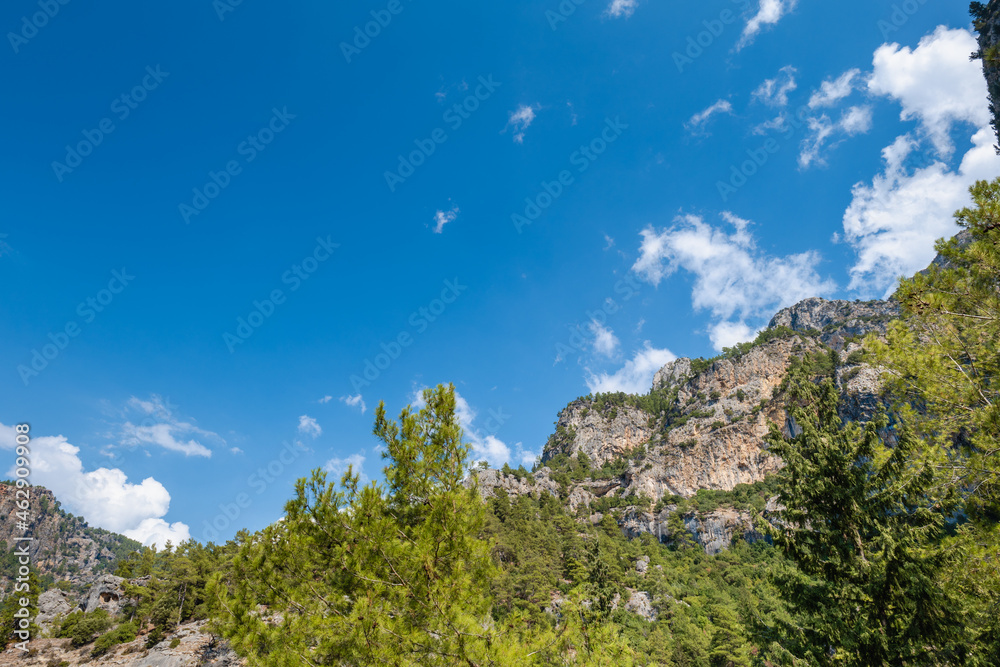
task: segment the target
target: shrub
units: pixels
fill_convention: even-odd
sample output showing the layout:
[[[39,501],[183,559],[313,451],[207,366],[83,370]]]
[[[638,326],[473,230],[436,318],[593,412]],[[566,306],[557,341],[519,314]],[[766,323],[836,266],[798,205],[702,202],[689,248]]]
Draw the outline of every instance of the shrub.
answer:
[[[70,638],[72,646],[79,647],[91,642],[96,634],[106,631],[113,624],[106,610],[99,609],[91,613],[74,612],[65,617],[61,623],[56,636],[62,638]]]
[[[134,641],[137,635],[137,628],[131,623],[122,623],[116,628],[102,635],[96,640],[91,655],[98,656],[105,654],[112,648],[120,644]]]

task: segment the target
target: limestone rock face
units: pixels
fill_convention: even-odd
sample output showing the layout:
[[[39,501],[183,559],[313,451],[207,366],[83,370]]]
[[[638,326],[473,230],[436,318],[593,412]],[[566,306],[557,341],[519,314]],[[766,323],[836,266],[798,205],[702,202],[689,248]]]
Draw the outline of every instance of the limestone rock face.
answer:
[[[695,540],[709,555],[713,555],[729,547],[734,537],[739,536],[751,543],[765,539],[763,535],[757,531],[753,524],[753,518],[749,513],[739,512],[730,508],[721,508],[710,513],[703,515],[689,515],[684,518],[684,524]]]
[[[680,358],[667,364],[654,375],[653,386],[653,390],[662,389],[668,389],[684,383],[691,374],[691,360],[687,358]]]
[[[524,495],[536,495],[543,492],[558,497],[558,485],[549,478],[550,470],[546,468],[542,468],[524,479],[520,479],[514,474],[504,474],[501,470],[490,469],[473,471],[466,480],[467,485],[477,484],[481,495],[484,499],[495,497],[498,490],[503,490],[511,499]]]
[[[90,655],[91,645],[78,649],[71,646],[71,639],[56,639],[38,638],[31,641],[29,653],[25,653],[13,647],[0,654],[0,667],[50,667],[54,665],[101,667],[244,667],[247,663],[232,650],[228,643],[207,631],[205,620],[180,625],[174,633],[151,649],[145,649],[146,636],[141,636],[132,642],[116,646],[108,653],[95,659]],[[177,646],[170,647],[177,640]]]
[[[510,496],[547,493],[560,498],[582,521],[599,522],[609,512],[630,538],[649,533],[663,540],[673,505],[656,514],[630,507],[622,508],[624,498],[645,499],[645,507],[670,496],[692,497],[701,489],[728,491],[740,484],[758,483],[781,468],[783,462],[769,453],[765,438],[773,425],[790,438],[802,430],[785,411],[777,394],[794,360],[832,348],[840,354],[835,379],[842,393],[842,416],[853,421],[867,421],[882,408],[880,372],[865,363],[859,339],[871,333],[884,334],[890,322],[899,316],[899,304],[888,301],[834,301],[812,298],[776,313],[770,324],[775,336],[757,345],[709,361],[680,358],[666,365],[655,374],[651,395],[643,397],[612,394],[575,400],[560,412],[556,428],[543,449],[543,461],[549,464],[526,480],[494,471],[476,472],[484,498],[502,489]],[[750,514],[723,508],[713,512],[685,514],[683,522],[698,544],[711,554],[727,547],[737,535],[751,542],[762,539]],[[582,452],[590,463],[590,477],[576,462]]]
[[[580,451],[587,455],[595,468],[607,462],[628,454],[636,447],[648,442],[653,433],[650,421],[650,415],[635,407],[624,405],[602,413],[591,409],[589,404],[583,401],[576,401],[561,412],[557,423],[556,432],[543,454],[543,461],[547,461],[561,453],[575,457]]]
[[[879,301],[857,302],[811,298],[778,312],[769,324],[769,328],[783,326],[799,331],[815,330],[821,332],[820,338],[823,343],[838,350],[842,349],[846,338],[858,336],[862,337],[872,332],[884,333],[888,322],[898,317],[900,312],[898,303],[890,301]]]
[[[38,601],[38,614],[36,618],[36,622],[39,626],[48,627],[57,617],[66,615],[79,608],[74,602],[70,594],[57,589],[53,589],[40,594]]]
[[[90,613],[98,609],[105,609],[112,616],[116,615],[125,597],[124,578],[111,575],[103,575],[97,579],[91,588],[86,604],[85,611]]]
[[[117,558],[114,550],[123,551],[122,547],[139,548],[139,544],[122,536],[92,529],[79,517],[71,517],[60,510],[58,501],[49,490],[38,486],[17,489],[13,484],[0,484],[0,539],[11,545],[15,545],[15,538],[27,534],[33,538],[27,545],[32,565],[43,575],[48,574],[59,580],[65,580],[78,589],[85,589],[102,572],[113,568]],[[30,510],[27,530],[17,528],[15,517],[17,501],[24,499],[25,494],[29,495]],[[7,592],[12,588],[11,582],[0,576],[0,588]]]

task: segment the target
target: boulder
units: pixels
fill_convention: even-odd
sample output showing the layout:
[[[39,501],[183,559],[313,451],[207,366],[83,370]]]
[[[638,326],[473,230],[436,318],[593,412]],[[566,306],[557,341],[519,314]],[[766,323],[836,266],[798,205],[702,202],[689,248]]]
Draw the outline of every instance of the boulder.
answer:
[[[36,623],[43,628],[50,626],[57,617],[64,616],[79,608],[69,594],[56,588],[45,592],[40,595],[38,601],[38,614],[36,618]]]

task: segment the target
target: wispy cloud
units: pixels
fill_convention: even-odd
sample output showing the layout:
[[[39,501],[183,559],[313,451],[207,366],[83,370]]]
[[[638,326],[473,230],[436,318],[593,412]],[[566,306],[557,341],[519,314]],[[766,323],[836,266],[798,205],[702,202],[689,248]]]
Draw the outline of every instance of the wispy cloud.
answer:
[[[836,79],[823,81],[819,90],[814,92],[810,98],[808,106],[813,109],[833,106],[853,93],[856,88],[856,83],[862,79],[860,70],[855,68],[845,72]]]
[[[446,224],[450,223],[456,220],[460,211],[458,207],[454,207],[447,211],[440,210],[436,211],[434,218],[435,224],[434,233],[441,234]]]
[[[604,393],[623,392],[631,394],[644,394],[650,391],[654,374],[665,365],[678,357],[666,349],[657,349],[652,347],[650,342],[646,341],[643,348],[637,351],[631,359],[625,362],[623,367],[612,373],[606,373],[595,374],[588,372],[588,376],[585,381],[591,393]]]
[[[618,351],[620,343],[612,330],[604,326],[596,320],[592,320],[589,326],[590,330],[594,337],[593,347],[595,352],[599,355],[608,358],[614,357]]]
[[[867,105],[850,107],[843,112],[839,120],[834,122],[825,114],[819,117],[809,118],[807,122],[809,132],[803,141],[798,161],[800,167],[807,168],[815,164],[825,164],[823,152],[830,140],[836,136],[847,137],[867,133],[872,128],[872,107]]]
[[[361,414],[365,414],[367,410],[367,407],[362,395],[360,393],[356,395],[341,397],[339,400],[350,407],[360,410]]]
[[[757,13],[748,20],[737,46],[737,51],[749,45],[762,30],[766,26],[777,24],[779,20],[794,9],[798,0],[761,0]]]
[[[299,419],[298,431],[303,434],[317,439],[322,433],[322,429],[315,418],[313,418],[307,415],[302,415]]]
[[[788,94],[798,88],[795,78],[797,71],[792,65],[780,68],[778,76],[772,79],[766,79],[752,94],[753,99],[758,100],[769,106],[776,107],[783,107],[788,105]]]
[[[607,15],[616,18],[624,17],[628,18],[633,14],[638,5],[638,0],[612,0],[606,11]]]
[[[915,49],[894,44],[881,46],[874,54],[874,71],[869,82],[869,92],[899,102],[902,120],[917,120],[916,130],[902,135],[882,151],[885,169],[868,183],[857,183],[853,190],[853,200],[843,216],[843,238],[858,254],[850,272],[850,289],[862,296],[887,296],[895,290],[897,278],[923,269],[934,259],[934,240],[957,233],[952,212],[971,203],[967,188],[977,180],[990,180],[1000,173],[1000,159],[993,149],[994,137],[986,104],[987,88],[979,62],[970,62],[968,54],[977,48],[976,37],[964,29],[951,30],[942,26],[920,40]],[[952,139],[956,126],[971,125],[971,146],[956,165],[950,165],[955,148]]]
[[[198,427],[189,421],[184,421],[175,415],[175,408],[159,396],[153,394],[148,401],[131,396],[125,407],[124,414],[129,418],[120,427],[120,444],[129,447],[152,445],[189,456],[210,458],[213,451],[200,441],[204,440],[225,446],[225,440],[216,433]],[[133,423],[133,419],[140,423]]]
[[[714,114],[733,114],[732,104],[727,100],[720,99],[716,102],[704,110],[693,115],[685,124],[685,129],[689,132],[696,135],[708,135],[705,130],[708,123]]]
[[[523,143],[526,131],[534,121],[536,117],[536,107],[529,105],[521,105],[514,111],[509,113],[509,119],[504,131],[511,128],[513,131],[513,138],[516,143]]]

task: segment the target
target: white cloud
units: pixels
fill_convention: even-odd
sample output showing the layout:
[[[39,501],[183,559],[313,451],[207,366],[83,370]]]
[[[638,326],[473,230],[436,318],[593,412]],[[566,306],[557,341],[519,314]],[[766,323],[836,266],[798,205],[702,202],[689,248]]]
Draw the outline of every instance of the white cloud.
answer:
[[[508,123],[504,130],[511,127],[514,131],[513,138],[516,143],[523,143],[525,132],[530,126],[536,118],[536,110],[533,106],[527,105],[520,105],[517,110],[510,112]]]
[[[155,544],[159,548],[164,546],[168,541],[173,545],[177,545],[191,538],[188,526],[180,522],[171,524],[161,519],[148,518],[143,520],[136,528],[126,531],[125,535],[147,546]]]
[[[213,440],[224,446],[225,440],[216,433],[202,429],[187,421],[182,421],[174,415],[174,407],[157,395],[153,395],[147,402],[132,396],[127,403],[124,414],[129,415],[139,414],[145,417],[139,424],[135,424],[130,420],[121,425],[121,444],[130,447],[146,445],[156,445],[168,450],[182,453],[186,456],[198,456],[208,458],[212,457],[212,451],[199,440],[202,439]]]
[[[241,455],[245,453],[241,448],[237,447],[231,447],[230,452],[234,455]]]
[[[694,134],[703,134],[708,122],[714,114],[723,113],[731,115],[733,111],[731,103],[727,100],[720,99],[712,105],[700,112],[693,115],[685,124],[685,129]]]
[[[771,107],[783,107],[788,105],[788,94],[798,88],[795,78],[797,71],[792,65],[780,68],[778,76],[772,79],[767,79],[752,92],[752,97]]]
[[[104,529],[120,533],[149,545],[155,541],[161,547],[168,538],[175,544],[190,538],[189,528],[183,523],[168,524],[161,518],[167,514],[170,503],[170,495],[162,484],[150,476],[138,484],[129,483],[126,474],[119,469],[98,468],[92,471],[84,471],[78,448],[62,436],[35,436],[32,440],[32,483],[49,489],[70,512],[81,515],[91,524]],[[14,450],[16,446],[16,433],[13,427],[0,424],[0,450]],[[13,476],[13,466],[6,475]]]
[[[809,297],[828,295],[837,289],[834,281],[821,279],[816,271],[821,256],[812,251],[781,257],[770,256],[758,249],[754,238],[748,230],[749,222],[724,212],[722,216],[733,228],[732,232],[706,224],[702,218],[690,215],[679,217],[674,226],[658,231],[649,226],[641,232],[640,256],[631,269],[640,277],[655,286],[681,268],[694,275],[692,300],[695,310],[709,310],[716,320],[709,329],[714,344],[721,350],[723,341],[732,339],[734,332],[746,332],[750,326],[747,321],[769,317],[777,310]]]
[[[340,401],[353,408],[360,409],[361,414],[366,414],[367,407],[363,399],[362,393],[357,395],[341,397]]]
[[[322,404],[326,404],[332,401],[333,397],[329,395],[327,395],[320,399],[319,399],[318,403]]]
[[[986,87],[980,63],[969,61],[969,54],[978,49],[977,39],[968,31],[940,26],[932,34],[924,36],[915,49],[894,44],[883,45],[874,52],[874,71],[868,85],[870,92],[897,100],[902,105],[901,120],[917,119],[922,133],[929,137],[940,154],[948,158],[954,149],[949,133],[954,122],[968,122],[978,128],[986,126],[989,121]]]
[[[885,167],[869,184],[859,183],[853,187],[853,200],[843,216],[843,239],[853,247],[858,258],[850,270],[850,288],[863,296],[884,296],[893,293],[898,276],[909,276],[925,268],[934,259],[934,240],[954,235],[958,230],[953,218],[954,211],[971,203],[967,188],[979,179],[990,180],[1000,174],[1000,159],[992,148],[995,138],[989,124],[986,86],[979,62],[969,62],[969,54],[978,44],[970,32],[940,27],[920,40],[916,50],[896,44],[879,47],[874,56],[875,70],[868,89],[898,101],[902,107],[901,118],[918,120],[918,130],[900,136],[882,151]],[[969,122],[975,127],[970,133],[972,144],[958,164],[951,166],[954,125]]]
[[[605,327],[595,319],[589,324],[589,328],[594,337],[594,342],[593,344],[595,352],[602,356],[610,358],[614,356],[618,350],[619,346],[619,341],[612,330]]]
[[[959,231],[952,213],[971,202],[967,188],[978,179],[990,180],[1000,173],[1000,159],[993,150],[994,134],[988,125],[973,135],[974,146],[966,154],[957,169],[953,171],[943,162],[935,159],[927,166],[909,168],[905,165],[921,144],[910,135],[903,135],[882,151],[886,169],[868,184],[858,183],[853,190],[853,200],[843,216],[844,238],[857,252],[857,260],[850,270],[851,280],[849,287],[864,296],[887,296],[894,291],[897,277],[909,276],[927,267],[936,255],[933,246],[936,239],[951,236]]]
[[[315,439],[319,437],[322,433],[322,429],[315,418],[313,418],[307,415],[302,415],[299,420],[298,431]]]
[[[844,111],[838,121],[834,122],[825,114],[819,117],[812,117],[808,119],[809,135],[803,140],[798,162],[800,167],[806,168],[814,164],[826,164],[822,154],[828,140],[837,135],[852,136],[867,133],[872,128],[872,108],[868,106],[853,106]]]
[[[434,229],[434,233],[441,234],[445,225],[456,220],[460,211],[458,207],[454,207],[448,211],[437,210],[435,214],[434,219],[436,225]]]
[[[736,344],[749,341],[756,337],[757,331],[741,321],[737,322],[723,321],[710,326],[708,331],[711,342],[716,350],[720,350],[729,347],[734,347]]]
[[[332,458],[325,464],[324,469],[335,477],[336,481],[339,481],[347,471],[350,466],[354,475],[358,475],[361,483],[367,483],[368,478],[363,471],[366,458],[362,453],[357,453],[344,458]]]
[[[855,90],[855,82],[861,77],[861,71],[855,68],[845,72],[835,80],[827,80],[822,83],[819,90],[813,93],[809,101],[808,106],[813,109],[834,106],[841,100],[849,96]]]
[[[606,12],[610,16],[618,18],[623,16],[627,18],[633,14],[638,5],[638,0],[612,0]]]
[[[785,132],[788,127],[788,121],[785,112],[782,112],[772,120],[761,123],[753,128],[752,133],[756,135],[765,135],[772,131],[781,132]]]
[[[652,348],[650,342],[646,341],[643,349],[637,351],[632,359],[627,361],[623,367],[612,374],[602,373],[597,375],[590,373],[586,380],[587,385],[592,393],[624,392],[631,394],[644,394],[650,391],[654,374],[668,363],[676,359],[676,355],[665,349]]]
[[[764,26],[776,24],[780,19],[794,9],[798,0],[761,0],[757,14],[750,18],[742,33],[741,38],[736,48],[741,49],[751,43]]]

